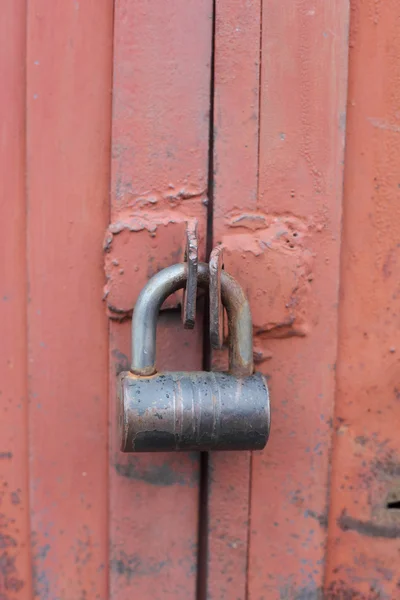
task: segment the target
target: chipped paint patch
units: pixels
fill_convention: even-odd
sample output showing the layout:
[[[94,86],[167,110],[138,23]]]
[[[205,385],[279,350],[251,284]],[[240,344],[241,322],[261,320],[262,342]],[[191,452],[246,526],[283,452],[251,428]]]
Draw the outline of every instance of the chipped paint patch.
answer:
[[[242,231],[227,233],[221,240],[224,246],[224,260],[226,270],[239,280],[247,293],[251,304],[255,338],[258,352],[263,352],[259,344],[271,338],[305,337],[314,323],[312,316],[315,303],[312,292],[314,277],[314,256],[312,238],[325,229],[323,221],[316,219],[308,221],[292,214],[242,213],[226,216],[227,227]]]
[[[176,211],[168,213],[142,214],[133,214],[129,211],[125,211],[121,216],[110,225],[106,232],[103,245],[104,251],[106,282],[103,297],[106,303],[109,317],[116,320],[122,320],[130,316],[140,291],[152,276],[167,266],[183,261],[186,242],[185,233],[187,217]],[[164,304],[164,308],[175,308],[181,303],[181,292],[177,292],[169,297]],[[204,246],[205,234],[200,225],[199,232],[199,240],[200,260],[204,260]]]

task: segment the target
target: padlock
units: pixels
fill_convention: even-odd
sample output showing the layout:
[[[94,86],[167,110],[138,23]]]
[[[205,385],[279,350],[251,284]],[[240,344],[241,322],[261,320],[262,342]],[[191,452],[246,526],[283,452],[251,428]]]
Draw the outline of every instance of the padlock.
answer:
[[[119,423],[121,438],[121,452],[245,450],[263,449],[268,439],[270,427],[270,413],[269,394],[265,376],[253,372],[252,321],[248,300],[238,283],[225,271],[221,273],[221,297],[228,316],[229,332],[229,372],[171,372],[157,373],[155,363],[156,329],[159,310],[166,298],[172,293],[185,286],[187,275],[187,264],[171,265],[153,276],[142,290],[135,306],[132,322],[132,360],[131,371],[119,374]],[[198,269],[198,284],[205,289],[209,286],[209,266],[200,262]]]

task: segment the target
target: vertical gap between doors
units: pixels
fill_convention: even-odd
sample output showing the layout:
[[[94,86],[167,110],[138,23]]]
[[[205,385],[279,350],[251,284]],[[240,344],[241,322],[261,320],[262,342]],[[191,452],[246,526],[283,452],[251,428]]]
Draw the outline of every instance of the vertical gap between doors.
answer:
[[[197,577],[196,596],[197,600],[207,600],[208,550],[208,506],[209,484],[209,454],[201,451],[199,469],[199,509],[198,532]],[[214,78],[215,56],[215,34],[216,0],[213,0],[212,13],[212,27],[210,73],[210,94],[209,127],[208,163],[207,224],[206,255],[208,261],[213,245],[213,236],[214,172]],[[203,370],[211,370],[211,351],[209,331],[209,306],[206,300],[204,314],[203,355]]]
[[[257,163],[257,210],[259,207],[259,201],[260,195],[259,191],[260,175],[261,135],[261,115],[262,83],[262,65],[263,43],[263,20],[264,0],[260,0],[260,25],[259,48],[259,59],[258,82],[259,86],[258,95],[258,130]],[[251,524],[252,493],[253,473],[253,452],[250,452],[249,463],[249,479],[248,502],[248,522],[247,545],[246,568],[246,586],[245,599],[248,600],[250,596],[250,581],[249,579],[250,567],[251,531],[252,531]]]

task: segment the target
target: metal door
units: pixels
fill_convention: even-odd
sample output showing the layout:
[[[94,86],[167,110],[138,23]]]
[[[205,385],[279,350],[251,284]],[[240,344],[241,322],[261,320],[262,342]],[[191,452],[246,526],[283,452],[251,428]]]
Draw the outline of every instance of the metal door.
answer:
[[[400,452],[396,425],[399,418],[399,157],[400,7],[395,1],[357,0],[178,0],[151,2],[144,0],[4,0],[0,22],[0,71],[2,75],[0,135],[2,252],[0,263],[0,600],[189,599],[264,600],[394,600],[400,596],[398,560],[400,531]],[[142,286],[158,269],[183,259],[185,222],[197,218],[203,259],[216,243],[224,244],[225,266],[244,286],[253,310],[256,367],[269,376],[273,414],[271,438],[264,452],[247,453],[120,455],[114,413],[116,374],[128,366],[130,312]],[[194,333],[182,330],[178,295],[164,305],[159,322],[158,357],[163,368],[200,369],[205,364],[223,368],[226,352],[208,352],[200,317]]]

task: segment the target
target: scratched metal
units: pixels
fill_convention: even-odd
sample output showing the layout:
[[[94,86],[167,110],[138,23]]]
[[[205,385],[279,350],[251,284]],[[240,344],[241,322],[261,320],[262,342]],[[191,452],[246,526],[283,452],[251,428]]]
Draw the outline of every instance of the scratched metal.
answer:
[[[247,377],[235,377],[228,373],[206,372],[162,372],[149,377],[137,376],[129,372],[125,372],[120,375],[119,386],[119,423],[121,439],[121,451],[126,452],[135,452],[248,450],[263,449],[267,442],[270,428],[269,394],[266,380],[259,372]]]

